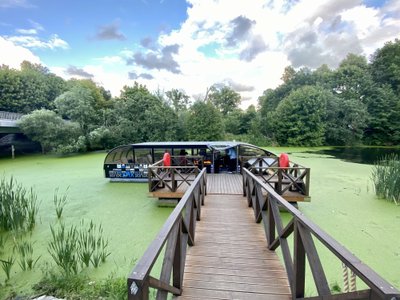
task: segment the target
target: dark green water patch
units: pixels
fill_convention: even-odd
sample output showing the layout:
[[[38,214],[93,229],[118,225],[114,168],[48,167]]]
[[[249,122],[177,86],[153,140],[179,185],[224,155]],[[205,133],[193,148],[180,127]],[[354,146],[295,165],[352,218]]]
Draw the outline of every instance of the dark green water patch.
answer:
[[[307,151],[303,153],[308,153],[332,156],[334,158],[343,160],[349,162],[365,164],[374,164],[378,159],[390,154],[395,154],[400,155],[400,147],[333,147],[333,148],[317,150],[318,151]]]

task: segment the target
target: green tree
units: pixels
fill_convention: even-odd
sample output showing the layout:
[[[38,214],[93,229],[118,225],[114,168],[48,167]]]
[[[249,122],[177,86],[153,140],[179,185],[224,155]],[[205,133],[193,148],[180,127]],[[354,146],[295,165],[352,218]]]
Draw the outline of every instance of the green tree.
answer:
[[[177,116],[173,110],[166,103],[150,93],[146,87],[135,82],[134,87],[124,87],[119,98],[116,100],[115,109],[115,114],[117,131],[120,136],[120,140],[124,142],[164,141],[173,139],[176,135],[176,128]]]
[[[326,130],[326,140],[329,145],[352,145],[360,143],[365,129],[367,125],[367,119],[368,113],[365,105],[360,105],[361,102],[354,99],[344,99],[334,96],[329,98],[327,105]]]
[[[235,110],[241,101],[241,95],[236,92],[229,87],[225,86],[218,88],[220,87],[213,86],[210,90],[208,96],[208,100],[210,100],[221,113],[225,116]]]
[[[380,87],[376,87],[368,97],[368,115],[369,113],[368,125],[364,134],[364,143],[376,145],[398,145],[400,142],[400,100],[398,96],[396,96],[395,92],[389,84],[387,84]]]
[[[177,114],[177,112],[186,110],[189,104],[189,96],[186,95],[183,90],[175,89],[171,89],[173,90],[168,91],[165,93],[167,97],[168,102],[173,109]]]
[[[11,69],[7,66],[3,65],[0,68],[0,110],[4,111],[15,112],[22,112],[24,107],[23,98],[23,86],[19,70]]]
[[[98,127],[101,123],[102,117],[102,113],[99,108],[96,99],[93,95],[92,90],[83,86],[77,85],[70,90],[64,93],[58,97],[55,101],[55,105],[58,111],[62,116],[67,118],[79,124],[82,132],[87,137],[90,131]]]
[[[273,115],[274,122],[273,131],[276,139],[281,145],[312,146],[319,146],[324,144],[325,130],[326,100],[330,92],[319,87],[309,86],[304,86],[294,91],[279,104]]]
[[[371,59],[371,72],[375,82],[379,85],[389,84],[396,93],[400,96],[400,40],[396,38],[394,42],[388,42],[381,48],[375,51]]]
[[[39,110],[36,110],[31,113],[24,116],[18,122],[19,126],[24,134],[34,141],[39,142],[42,148],[42,153],[44,153],[55,150],[61,146],[76,145],[78,139],[81,133],[78,124],[64,120],[53,111],[43,109]],[[74,148],[72,152],[79,149]]]
[[[188,139],[197,141],[218,140],[222,139],[224,133],[221,114],[215,106],[209,101],[204,102],[202,101],[196,101],[189,110],[190,116],[187,122],[187,135]]]
[[[36,109],[44,108],[49,109],[53,108],[53,100],[65,90],[65,83],[63,79],[49,72],[49,70],[41,65],[25,61],[21,63],[21,70],[15,70],[3,65],[0,69],[0,109],[13,112],[28,113]]]

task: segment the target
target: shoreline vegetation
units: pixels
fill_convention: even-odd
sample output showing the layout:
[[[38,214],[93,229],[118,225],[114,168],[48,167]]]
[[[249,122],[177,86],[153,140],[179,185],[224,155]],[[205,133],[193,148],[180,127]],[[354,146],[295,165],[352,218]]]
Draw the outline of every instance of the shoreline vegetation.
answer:
[[[257,145],[304,146],[357,145],[375,145],[388,146],[400,144],[400,80],[398,68],[398,60],[400,56],[400,40],[395,39],[376,51],[369,60],[363,56],[349,53],[335,70],[324,64],[315,69],[286,67],[282,75],[282,83],[274,89],[267,89],[257,98],[258,104],[242,109],[245,103],[240,94],[230,85],[215,83],[205,89],[206,93],[192,98],[185,94],[184,87],[153,91],[138,82],[123,88],[119,96],[114,97],[101,86],[90,80],[65,80],[53,74],[44,66],[24,61],[19,70],[0,65],[0,85],[2,92],[0,99],[0,111],[12,112],[25,114],[17,123],[26,137],[39,144],[43,153],[54,152],[63,154],[108,149],[123,144],[151,141],[186,140],[238,140]],[[13,144],[2,145],[10,152]],[[15,152],[21,151],[17,145]]]
[[[29,295],[48,293],[65,297],[66,293],[73,299],[79,299],[79,291],[88,298],[100,295],[106,298],[112,295],[120,295],[124,300],[126,285],[126,276],[157,233],[172,209],[158,207],[157,200],[147,197],[147,184],[111,183],[103,177],[101,166],[106,153],[100,152],[63,157],[55,155],[37,155],[18,157],[14,159],[0,159],[4,176],[13,176],[17,182],[23,182],[25,188],[33,188],[37,196],[39,205],[35,227],[31,232],[22,234],[28,249],[25,256],[32,266],[31,270],[27,267],[23,270],[22,265],[26,265],[16,253],[7,279],[6,272],[0,269],[0,299],[6,299],[7,295]],[[400,289],[400,281],[395,271],[400,268],[400,249],[392,241],[400,232],[400,212],[392,203],[377,200],[371,177],[372,165],[346,162],[318,152],[329,148],[267,148],[276,153],[287,152],[292,160],[310,167],[312,171],[311,184],[311,203],[299,203],[299,209],[308,217],[347,248],[384,278]],[[103,237],[108,240],[106,262],[96,268],[87,260],[89,267],[82,268],[82,274],[76,275],[72,272],[62,272],[51,258],[48,247],[52,240],[51,228],[54,228],[54,236],[64,225],[67,232],[73,228],[89,226],[93,220],[93,231],[99,232],[100,224]],[[333,278],[331,286],[342,285],[341,266],[326,253],[322,251],[321,258],[329,278]],[[14,246],[12,234],[1,231],[0,237],[3,241],[3,249],[0,258],[9,260]],[[68,197],[62,202],[62,213],[58,219],[55,204],[55,192],[58,200],[67,195],[60,191],[66,191]],[[89,247],[86,252],[86,259],[92,252]],[[383,250],[383,255],[375,255]],[[81,262],[78,267],[87,265]],[[313,290],[309,288],[308,293],[312,294]]]

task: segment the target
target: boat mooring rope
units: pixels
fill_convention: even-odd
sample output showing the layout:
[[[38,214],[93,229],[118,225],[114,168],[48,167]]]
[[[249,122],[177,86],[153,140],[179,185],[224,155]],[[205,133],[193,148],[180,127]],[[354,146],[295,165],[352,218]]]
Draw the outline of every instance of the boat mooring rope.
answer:
[[[343,262],[342,265],[343,276],[344,286],[344,293],[356,291],[356,277],[355,273],[351,270],[350,271],[350,281],[349,283],[348,268]],[[349,285],[350,282],[350,287]]]
[[[344,292],[349,292],[349,284],[348,271],[347,267],[343,262],[342,265],[343,276],[344,288]]]

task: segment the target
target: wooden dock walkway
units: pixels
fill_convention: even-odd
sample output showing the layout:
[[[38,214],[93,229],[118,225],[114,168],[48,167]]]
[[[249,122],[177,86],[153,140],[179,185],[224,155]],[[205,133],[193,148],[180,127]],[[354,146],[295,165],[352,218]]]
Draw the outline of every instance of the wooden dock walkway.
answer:
[[[307,218],[291,204],[278,194],[272,186],[261,180],[248,170],[244,170],[243,185],[246,198],[231,183],[240,178],[230,174],[215,178],[206,176],[205,169],[203,169],[168,218],[157,236],[149,246],[128,277],[127,283],[129,300],[148,300],[151,289],[156,289],[156,299],[209,299],[311,299],[335,299],[339,300],[352,299],[400,299],[400,292]],[[332,291],[322,265],[314,239],[320,240],[327,250],[337,258],[341,267],[354,272],[356,281],[362,281],[364,289],[349,288],[348,281],[343,284],[343,292]],[[309,282],[306,282],[306,268],[311,270],[313,276],[310,287],[315,287],[316,291],[310,295],[305,295]],[[293,217],[285,227],[279,210],[284,209]],[[151,272],[159,259],[163,260],[160,274]],[[274,250],[281,247],[283,263],[279,259]],[[288,237],[293,237],[293,251],[289,248]],[[267,199],[262,189],[269,193]],[[262,223],[256,223],[254,215],[258,216],[257,221]]]
[[[213,194],[206,196],[205,204],[202,210],[202,220],[196,224],[196,246],[188,248],[183,284],[183,292],[181,296],[174,299],[291,299],[290,290],[286,272],[276,253],[267,249],[265,234],[261,224],[255,223],[252,209],[247,206],[246,199],[241,195],[231,195],[237,190],[233,188],[227,195]],[[233,180],[235,176],[230,173],[228,179]],[[212,182],[209,177],[208,183]]]

